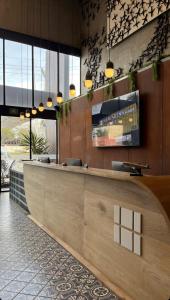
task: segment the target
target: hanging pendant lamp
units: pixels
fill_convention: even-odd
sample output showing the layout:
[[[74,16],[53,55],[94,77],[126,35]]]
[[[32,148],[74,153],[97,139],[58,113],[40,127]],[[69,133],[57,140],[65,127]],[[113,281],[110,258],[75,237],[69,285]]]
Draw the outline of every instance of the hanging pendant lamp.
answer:
[[[39,112],[43,112],[44,110],[44,106],[42,102],[41,102],[38,107]]]
[[[110,60],[110,12],[109,14],[109,46],[108,44],[109,50],[108,49],[109,53],[109,60],[106,64],[105,73],[106,78],[110,78],[109,79],[114,77],[115,73],[114,66],[113,62]]]
[[[93,85],[92,76],[91,72],[88,70],[86,74],[85,81],[84,82],[84,86],[89,89],[91,89]]]
[[[109,78],[113,78],[115,73],[114,66],[113,62],[109,60],[106,65],[105,74],[106,77]]]
[[[47,107],[50,108],[53,106],[53,102],[51,97],[48,97],[47,102]]]
[[[70,84],[70,86],[69,93],[70,97],[75,97],[76,95],[76,89],[74,84]]]
[[[33,114],[31,115],[36,115],[37,113],[37,109],[34,105],[31,112]]]
[[[23,62],[22,61],[23,57],[22,48],[22,43],[21,45],[21,89],[22,97],[21,95],[22,99],[22,108],[23,106]],[[25,114],[23,110],[21,113],[20,111],[20,120],[24,120],[25,118]]]
[[[74,83],[73,85],[73,54],[72,57],[72,69],[71,78],[72,76],[71,80],[72,82],[69,87],[69,96],[71,97],[75,97],[76,95],[76,88]],[[73,42],[73,12],[74,8],[72,6],[72,44]]]
[[[25,115],[26,118],[30,118],[30,112],[27,108]]]
[[[60,92],[58,92],[57,95],[56,100],[58,104],[62,104],[64,102],[62,93]]]
[[[91,89],[93,85],[92,74],[89,68],[90,63],[89,62],[89,46],[88,49],[88,69],[85,77],[84,84],[84,85],[87,89]],[[90,27],[89,29],[90,25],[89,14],[88,15],[88,40],[89,42],[89,38],[90,34],[89,31]],[[88,1],[88,9],[90,12],[90,1]]]
[[[24,112],[20,112],[20,119],[23,120],[25,119],[25,115]]]

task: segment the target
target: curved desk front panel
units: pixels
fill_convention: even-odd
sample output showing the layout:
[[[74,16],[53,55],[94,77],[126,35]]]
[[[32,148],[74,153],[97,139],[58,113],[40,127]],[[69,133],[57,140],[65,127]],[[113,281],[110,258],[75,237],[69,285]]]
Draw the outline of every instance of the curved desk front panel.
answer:
[[[85,169],[81,167],[63,167],[55,165],[29,162],[24,165],[24,171],[25,189],[28,206],[31,214],[33,218],[55,236],[63,241],[89,262],[103,273],[108,279],[127,293],[133,300],[168,300],[170,296],[170,176],[154,177],[155,176],[143,177],[130,177],[129,174],[107,170],[89,169]]]

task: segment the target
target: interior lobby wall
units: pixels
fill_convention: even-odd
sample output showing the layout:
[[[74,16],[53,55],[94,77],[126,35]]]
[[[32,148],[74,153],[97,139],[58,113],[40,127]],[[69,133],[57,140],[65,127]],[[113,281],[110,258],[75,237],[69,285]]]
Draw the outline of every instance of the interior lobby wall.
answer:
[[[110,56],[111,60],[114,64],[115,70],[120,68],[123,74],[127,74],[130,70],[131,64],[135,63],[142,55],[145,50],[145,55],[150,43],[152,43],[152,50],[150,47],[151,54],[150,59],[146,54],[144,64],[147,64],[149,58],[149,61],[156,60],[158,55],[154,55],[160,41],[164,28],[161,33],[161,20],[161,16],[146,24],[135,32],[113,46],[110,50]],[[93,57],[93,59],[97,61],[97,65],[96,68],[90,68],[96,71],[95,81],[99,81],[100,72],[101,73],[105,70],[106,64],[109,58],[108,50],[106,46],[106,42],[103,44],[107,30],[107,16],[106,5],[107,1],[95,0],[95,2],[99,4],[99,9],[97,10],[94,9],[94,17],[89,18],[89,29],[88,26],[88,17],[80,19],[82,24],[81,26],[82,44],[82,64],[81,68],[82,84],[82,92],[85,93],[86,92],[83,81],[85,78],[86,73],[88,68],[86,63],[88,59],[94,55],[89,54],[94,52],[97,59]],[[166,46],[163,50],[161,54],[165,56],[170,54],[170,43],[168,42]],[[90,46],[88,55],[88,41],[87,43],[88,35],[91,40],[92,47]],[[130,23],[135,22],[136,18],[134,13],[133,18]],[[125,31],[120,23],[120,32]],[[117,6],[119,1],[115,1],[115,7]],[[144,18],[141,12],[140,18]],[[127,2],[123,0],[122,3]],[[111,24],[111,31],[113,28]],[[125,9],[126,17],[127,13]],[[169,19],[170,17],[170,11],[169,13]],[[136,28],[135,24],[134,26],[135,30]],[[159,30],[160,29],[160,37],[159,34]],[[98,51],[101,51],[100,55]],[[93,11],[90,12],[93,14]],[[142,3],[141,6],[142,9]],[[148,13],[149,16],[149,10]]]
[[[138,72],[137,77],[137,88],[140,92],[140,98],[142,106],[141,110],[142,114],[141,134],[142,142],[141,146],[136,148],[112,148],[96,148],[92,146],[92,139],[91,135],[92,131],[92,124],[91,111],[92,105],[104,101],[106,98],[106,88],[99,89],[94,92],[94,96],[91,102],[87,99],[87,96],[83,96],[72,102],[71,107],[71,111],[60,123],[60,162],[62,162],[69,157],[81,158],[83,162],[88,164],[91,167],[111,169],[111,161],[116,160],[134,162],[145,164],[148,163],[150,167],[147,173],[160,175],[161,174],[170,174],[170,104],[169,100],[170,88],[169,82],[170,78],[170,60],[161,63],[160,74],[160,80],[156,81],[153,81],[152,76],[152,71],[151,67]],[[129,92],[129,82],[127,78],[119,81],[114,84],[114,91],[115,97],[125,94]]]
[[[73,0],[69,1],[65,0],[0,0],[0,28],[17,32],[29,35],[35,37],[41,38],[71,46],[78,47],[80,48],[80,22],[79,5],[78,0]],[[41,22],[41,30],[40,27],[40,20]]]

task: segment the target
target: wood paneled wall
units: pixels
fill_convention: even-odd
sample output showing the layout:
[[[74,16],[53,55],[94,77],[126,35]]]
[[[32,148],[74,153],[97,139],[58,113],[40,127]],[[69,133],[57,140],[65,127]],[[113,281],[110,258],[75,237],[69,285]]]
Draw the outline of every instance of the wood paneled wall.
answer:
[[[0,28],[9,30],[52,41],[75,47],[80,47],[80,14],[79,9],[80,9],[78,0],[70,0],[72,1],[64,0],[0,0]]]
[[[91,110],[91,106],[104,100],[105,98],[105,93],[104,89],[99,89],[94,93],[94,97],[91,103],[89,103],[86,96],[83,96],[72,102],[72,107],[71,112],[68,117],[61,122],[60,127],[60,143],[59,147],[60,151],[60,162],[63,162],[65,158],[71,157],[80,158],[91,167],[111,169],[111,160],[117,160],[144,163],[148,163],[150,166],[150,170],[146,173],[155,174],[170,174],[170,59],[161,63],[160,68],[160,81],[152,81],[152,70],[151,68],[141,71],[137,74],[137,88],[139,89],[142,108],[142,128],[141,132],[142,144],[140,148],[104,148],[100,149],[92,147],[91,133],[92,129]],[[115,96],[119,96],[129,92],[129,88],[128,79],[125,79],[115,83]]]

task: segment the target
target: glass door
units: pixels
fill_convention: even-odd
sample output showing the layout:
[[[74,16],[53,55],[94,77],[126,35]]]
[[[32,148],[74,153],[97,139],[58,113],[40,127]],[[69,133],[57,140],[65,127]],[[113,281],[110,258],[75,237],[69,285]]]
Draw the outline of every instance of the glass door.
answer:
[[[1,116],[1,153],[0,157],[1,165],[1,191],[8,190],[10,186],[10,170],[12,166],[15,162],[25,160],[29,160],[30,158],[30,119],[26,119],[22,122],[19,117],[3,116]],[[25,140],[27,140],[27,144],[25,144]]]

